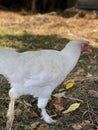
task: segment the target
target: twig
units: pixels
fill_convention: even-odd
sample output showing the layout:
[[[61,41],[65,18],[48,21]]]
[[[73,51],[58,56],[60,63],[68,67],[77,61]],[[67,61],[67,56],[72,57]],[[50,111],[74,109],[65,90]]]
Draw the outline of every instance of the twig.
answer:
[[[72,100],[78,101],[83,103],[84,101],[80,99],[71,97],[64,97]]]

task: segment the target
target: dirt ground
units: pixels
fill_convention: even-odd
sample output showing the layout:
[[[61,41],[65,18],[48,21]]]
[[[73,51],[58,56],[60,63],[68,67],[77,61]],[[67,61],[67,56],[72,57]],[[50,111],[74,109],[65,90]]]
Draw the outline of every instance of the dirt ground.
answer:
[[[23,96],[16,101],[15,110],[15,119],[13,125],[13,130],[98,130],[98,42],[98,14],[94,11],[88,12],[90,11],[78,11],[68,10],[62,13],[63,15],[53,12],[45,14],[35,14],[27,13],[23,11],[19,12],[12,12],[4,10],[0,10],[0,46],[16,48],[18,52],[19,51],[33,50],[48,49],[54,49],[61,50],[65,46],[67,42],[73,39],[81,38],[86,39],[90,42],[90,50],[88,53],[82,54],[80,59],[77,65],[73,71],[69,74],[65,80],[54,92],[47,106],[47,111],[52,117],[58,121],[55,124],[49,125],[45,123],[41,117],[40,112],[36,105],[37,101],[31,96]],[[8,107],[9,101],[8,91],[10,85],[4,77],[0,76],[0,130],[5,130],[6,122],[6,115]],[[66,110],[71,104],[77,102],[81,104],[78,109],[67,114],[63,114],[63,110]],[[65,84],[70,81],[70,82],[74,81],[74,86],[67,90]],[[59,97],[54,97],[53,95],[58,93],[62,93],[65,92],[66,97],[63,96]],[[62,110],[60,106],[64,107]],[[58,105],[58,108],[55,106]]]

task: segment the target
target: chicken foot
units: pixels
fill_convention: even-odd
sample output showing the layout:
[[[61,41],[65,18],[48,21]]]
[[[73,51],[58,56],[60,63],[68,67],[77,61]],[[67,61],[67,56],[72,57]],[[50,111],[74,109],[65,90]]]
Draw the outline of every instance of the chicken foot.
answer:
[[[12,92],[9,92],[10,100],[9,108],[7,114],[7,121],[6,128],[7,130],[11,130],[14,118],[14,111],[15,99]]]
[[[38,106],[41,110],[41,114],[46,122],[50,124],[53,123],[57,122],[51,118],[47,113],[45,108],[48,102],[48,98],[39,98],[38,101]]]

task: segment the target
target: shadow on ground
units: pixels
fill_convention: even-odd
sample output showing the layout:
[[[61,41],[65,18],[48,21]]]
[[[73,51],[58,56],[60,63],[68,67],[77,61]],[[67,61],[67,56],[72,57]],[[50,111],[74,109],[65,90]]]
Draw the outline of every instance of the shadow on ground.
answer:
[[[57,37],[59,36],[53,35],[38,35],[26,34],[26,33],[22,35],[1,35],[0,37],[1,41],[0,39],[0,45],[5,47],[9,47],[16,48],[20,51],[33,50],[48,49],[54,49],[61,50],[69,40],[70,39],[62,38]]]

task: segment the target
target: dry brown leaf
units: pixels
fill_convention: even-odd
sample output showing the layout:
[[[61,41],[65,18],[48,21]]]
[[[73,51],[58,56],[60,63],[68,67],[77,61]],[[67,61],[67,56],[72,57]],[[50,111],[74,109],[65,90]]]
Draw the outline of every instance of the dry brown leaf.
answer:
[[[73,130],[91,130],[91,125],[89,120],[84,120],[84,121],[80,123],[76,123],[71,126],[75,129]]]
[[[27,116],[31,118],[39,117],[38,116],[38,114],[36,112],[32,111],[28,111],[27,113],[26,111]]]
[[[96,124],[98,125],[98,114],[95,119]]]
[[[59,105],[55,105],[55,108],[60,111],[61,111],[65,108]]]
[[[81,130],[82,128],[82,127],[81,123],[75,123],[77,124],[73,124],[72,126],[74,129],[75,130]]]
[[[98,92],[94,90],[88,90],[88,95],[92,97],[98,98]]]
[[[15,116],[19,117],[22,113],[22,110],[20,109],[16,109],[15,112]]]
[[[83,130],[91,130],[91,124],[89,120],[85,120],[82,122],[82,126]]]
[[[80,75],[80,74],[85,72],[86,71],[82,68],[80,68],[76,71],[78,72],[75,72],[76,75]]]
[[[31,125],[32,130],[33,129],[37,128],[37,126],[41,123],[37,121],[38,122],[33,122]]]
[[[50,130],[50,128],[48,124],[42,124],[36,129],[39,130]]]
[[[62,98],[55,98],[51,103],[54,105],[59,105],[64,106],[65,102],[66,101]]]
[[[51,102],[52,104],[53,105],[54,105],[56,109],[60,111],[64,109],[65,100],[62,98],[56,98]]]

